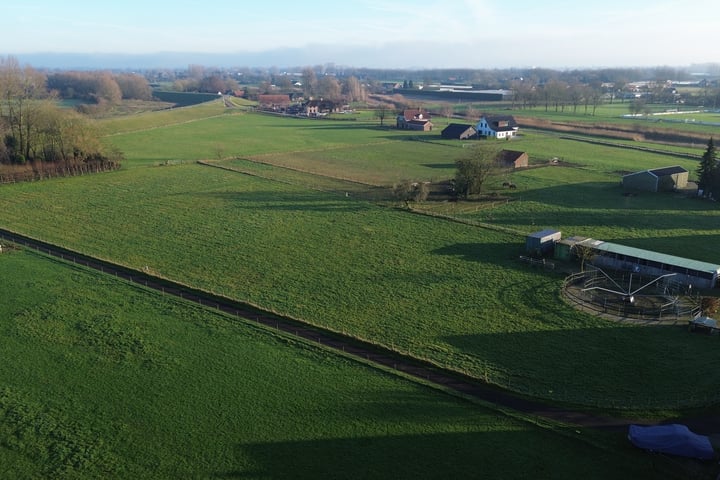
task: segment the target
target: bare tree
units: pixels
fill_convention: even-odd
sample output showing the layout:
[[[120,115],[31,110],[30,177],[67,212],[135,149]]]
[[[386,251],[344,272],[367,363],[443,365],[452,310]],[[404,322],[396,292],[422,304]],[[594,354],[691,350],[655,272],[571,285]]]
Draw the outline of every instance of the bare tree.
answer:
[[[318,87],[317,92],[319,96],[325,99],[334,101],[338,101],[341,97],[341,86],[339,82],[335,76],[329,75],[324,75],[318,82]]]
[[[580,269],[582,273],[585,269],[586,263],[591,263],[593,259],[596,255],[596,251],[592,247],[577,243],[571,247],[571,252],[575,257],[579,259],[580,263]]]
[[[122,93],[122,98],[129,99],[150,100],[152,97],[152,91],[146,78],[140,75],[134,74],[123,74],[115,76],[115,79]]]
[[[367,98],[367,94],[364,87],[356,77],[350,75],[345,82],[345,92],[350,102],[358,102],[356,101],[364,102]]]
[[[558,80],[552,79],[545,84],[543,88],[543,97],[545,104],[545,110],[548,111],[548,107],[551,103],[557,112],[562,107],[563,111],[567,95],[568,87],[566,83]]]
[[[302,72],[302,78],[303,94],[307,99],[312,97],[316,94],[318,81],[314,70],[310,67],[305,67]]]
[[[13,140],[9,141],[14,145],[14,158],[21,163],[30,157],[31,143],[30,137],[33,127],[31,118],[36,107],[34,101],[42,97],[45,93],[45,76],[30,67],[22,68],[15,57],[9,57],[0,60],[0,98],[2,102],[0,108]]]
[[[375,110],[375,117],[379,119],[381,127],[384,126],[384,122],[385,118],[392,113],[392,106],[385,103],[380,103]]]
[[[0,59],[0,109],[3,113],[0,131],[4,133],[4,157],[1,161],[19,164],[38,161],[49,163],[67,162],[75,164],[88,159],[103,161],[102,146],[87,120],[71,110],[62,109],[49,97],[45,88],[45,76],[35,71],[30,67],[21,68],[13,57],[6,60]],[[111,92],[107,94],[112,97],[120,95],[118,85],[108,76],[102,76]]]
[[[483,186],[489,177],[500,171],[499,159],[500,149],[497,145],[483,144],[476,144],[461,158],[456,161],[456,166],[455,187],[457,192],[467,198],[472,195],[480,194]]]
[[[471,104],[469,104],[466,109],[465,113],[465,117],[469,120],[475,122],[479,119],[480,115],[480,111]]]

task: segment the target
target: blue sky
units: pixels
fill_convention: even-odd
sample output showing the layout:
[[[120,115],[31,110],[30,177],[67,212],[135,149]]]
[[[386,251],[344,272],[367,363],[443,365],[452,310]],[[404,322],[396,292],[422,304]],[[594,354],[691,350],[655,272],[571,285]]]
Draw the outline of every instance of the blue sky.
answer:
[[[620,66],[682,66],[695,63],[720,62],[720,52],[717,48],[720,2],[713,0],[558,1],[518,0],[507,2],[484,0],[354,0],[257,1],[139,0],[72,0],[64,3],[56,0],[23,0],[4,5],[0,33],[0,55],[18,55],[43,52],[149,54],[163,52],[228,53],[256,53],[290,49],[308,64],[332,63],[362,67],[447,67],[494,68],[534,66],[556,68]],[[275,65],[281,56],[272,56]]]

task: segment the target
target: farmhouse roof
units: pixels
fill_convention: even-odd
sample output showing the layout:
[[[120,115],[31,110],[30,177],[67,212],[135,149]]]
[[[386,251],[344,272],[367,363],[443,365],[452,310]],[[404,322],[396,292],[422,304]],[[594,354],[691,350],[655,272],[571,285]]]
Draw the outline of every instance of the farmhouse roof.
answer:
[[[483,115],[483,117],[488,124],[493,130],[498,131],[512,131],[518,127],[517,123],[513,116],[509,115]]]
[[[427,111],[419,109],[405,109],[402,115],[405,117],[406,121],[410,121],[416,119],[430,119],[430,115]]]
[[[285,94],[262,94],[258,96],[258,100],[260,104],[269,105],[267,104],[281,105],[285,105],[290,103],[290,99],[289,95]]]

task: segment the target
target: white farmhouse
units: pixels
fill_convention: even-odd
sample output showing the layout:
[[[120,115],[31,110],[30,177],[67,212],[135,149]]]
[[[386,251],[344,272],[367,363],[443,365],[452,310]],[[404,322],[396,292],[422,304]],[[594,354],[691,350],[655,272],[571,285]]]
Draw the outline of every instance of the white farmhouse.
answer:
[[[489,137],[503,139],[514,137],[519,129],[518,125],[513,116],[483,115],[477,123],[476,128],[479,136],[484,137]]]

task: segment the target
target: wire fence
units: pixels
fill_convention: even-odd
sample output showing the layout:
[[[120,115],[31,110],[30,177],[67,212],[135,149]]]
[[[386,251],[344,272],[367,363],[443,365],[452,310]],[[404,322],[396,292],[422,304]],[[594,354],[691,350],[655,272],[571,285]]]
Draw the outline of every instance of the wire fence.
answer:
[[[564,281],[562,287],[563,296],[586,311],[618,320],[635,320],[659,324],[676,324],[686,322],[700,315],[700,298],[682,290],[680,285],[669,281],[656,283],[653,287],[642,294],[633,294],[631,287],[633,278],[625,277],[614,279],[606,278],[594,270],[571,274]],[[635,276],[636,285],[642,285],[647,279]],[[620,287],[627,285],[626,291],[621,291]]]

